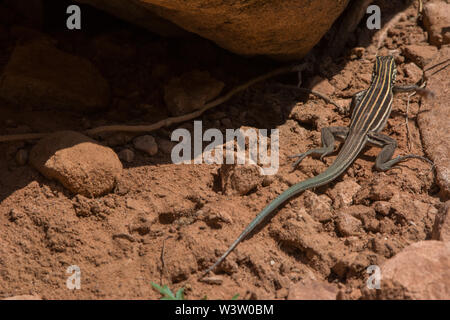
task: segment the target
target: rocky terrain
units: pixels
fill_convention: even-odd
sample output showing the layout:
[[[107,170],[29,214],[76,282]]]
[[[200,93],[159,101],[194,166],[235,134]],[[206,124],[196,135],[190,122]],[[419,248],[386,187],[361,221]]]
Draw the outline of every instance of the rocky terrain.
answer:
[[[325,94],[339,106],[289,88],[298,82],[297,74],[285,74],[257,83],[194,119],[202,121],[203,129],[279,129],[279,173],[264,177],[255,165],[173,164],[171,133],[178,128],[194,134],[193,118],[151,131],[93,130],[107,125],[148,125],[193,112],[245,82],[286,64],[264,56],[240,56],[254,54],[282,58],[302,56],[315,45],[341,11],[333,11],[337,16],[295,53],[281,42],[295,43],[285,35],[275,47],[286,50],[280,55],[268,46],[265,52],[248,51],[257,41],[246,47],[216,39],[179,9],[171,22],[154,20],[168,32],[150,33],[150,27],[128,23],[97,9],[103,1],[80,1],[95,3],[97,8],[82,4],[83,22],[82,31],[68,31],[65,24],[67,2],[23,1],[1,0],[0,11],[0,298],[25,299],[158,299],[161,295],[151,287],[151,282],[166,284],[172,289],[185,288],[186,299],[229,299],[239,293],[239,299],[450,299],[450,113],[448,109],[450,81],[450,3],[446,1],[425,1],[421,11],[418,1],[375,1],[382,9],[382,29],[369,31],[363,18],[338,57],[332,57],[327,34],[308,57],[310,65],[302,74],[302,86]],[[421,84],[422,78],[433,95],[424,96],[402,93],[395,96],[392,113],[384,132],[399,142],[394,156],[412,153],[429,158],[436,166],[414,158],[382,173],[372,167],[380,148],[368,147],[345,174],[329,185],[305,192],[289,201],[233,251],[221,265],[202,282],[197,278],[221,255],[263,207],[291,185],[324,171],[334,160],[336,152],[323,160],[308,157],[293,171],[290,156],[321,145],[320,129],[327,126],[348,126],[350,119],[348,108],[353,95],[369,86],[375,55],[394,55],[397,66],[397,84]],[[81,269],[81,290],[67,289],[68,267],[75,265]],[[378,266],[382,276],[380,290],[368,288],[368,266]],[[234,34],[215,28],[214,31],[235,40]],[[275,8],[258,8],[274,18]],[[294,2],[286,1],[286,10],[291,10]],[[228,25],[235,33],[241,24]],[[252,40],[269,41],[255,35]],[[203,14],[214,12],[206,7]]]

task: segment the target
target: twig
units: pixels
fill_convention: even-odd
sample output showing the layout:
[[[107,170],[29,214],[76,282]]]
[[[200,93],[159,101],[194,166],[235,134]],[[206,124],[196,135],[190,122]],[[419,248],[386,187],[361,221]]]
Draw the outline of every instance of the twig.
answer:
[[[31,133],[29,134],[24,134],[4,135],[0,135],[0,142],[20,141],[21,140],[29,140],[40,139],[48,135],[50,133]]]
[[[152,131],[175,124],[197,118],[206,111],[219,105],[225,102],[238,93],[257,83],[278,75],[292,72],[296,72],[303,67],[296,65],[294,66],[282,67],[255,78],[245,83],[234,88],[224,95],[208,103],[198,110],[191,113],[175,117],[170,117],[150,125],[113,125],[96,127],[85,131],[84,133],[88,135],[94,135],[105,132],[114,132],[118,131],[127,132],[148,132]],[[39,139],[48,135],[50,133],[36,133],[32,134],[8,135],[0,135],[0,142],[26,140]]]
[[[162,279],[165,268],[165,262],[164,258],[165,252],[165,241],[172,237],[170,236],[169,236],[163,240],[162,246],[160,260],[161,258],[161,267],[160,280],[160,284],[162,284]]]
[[[450,66],[450,64],[448,64],[439,69],[428,75],[427,78],[428,78],[441,71],[445,69],[449,66]],[[437,66],[437,65],[434,66],[429,68],[428,70],[431,70],[433,68]],[[438,64],[440,65],[450,60],[449,58],[448,60],[441,63]],[[427,70],[424,70],[424,76],[425,74],[425,73]]]

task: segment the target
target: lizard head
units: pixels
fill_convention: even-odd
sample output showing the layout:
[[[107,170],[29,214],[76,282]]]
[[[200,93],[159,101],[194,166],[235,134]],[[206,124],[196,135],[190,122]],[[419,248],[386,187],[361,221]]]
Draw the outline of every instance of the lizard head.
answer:
[[[397,71],[394,57],[389,55],[390,56],[377,56],[376,59],[374,66],[372,79],[373,81],[376,77],[380,76],[384,77],[385,75],[390,74],[391,75],[391,79],[392,85],[395,81]]]

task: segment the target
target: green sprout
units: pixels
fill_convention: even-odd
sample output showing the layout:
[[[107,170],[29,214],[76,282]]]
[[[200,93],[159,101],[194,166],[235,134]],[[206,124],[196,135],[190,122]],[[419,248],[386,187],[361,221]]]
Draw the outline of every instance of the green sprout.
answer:
[[[180,288],[176,293],[175,296],[173,293],[167,285],[161,286],[153,282],[151,282],[151,284],[155,290],[157,290],[163,297],[159,300],[184,300],[184,288]]]
[[[161,286],[153,282],[151,282],[151,284],[155,290],[157,290],[163,297],[159,300],[184,300],[184,288],[180,288],[176,293],[175,296],[173,293],[167,285]],[[232,300],[237,300],[239,296],[239,294],[235,294],[231,299]],[[206,295],[202,298],[202,300],[206,300],[208,299]]]

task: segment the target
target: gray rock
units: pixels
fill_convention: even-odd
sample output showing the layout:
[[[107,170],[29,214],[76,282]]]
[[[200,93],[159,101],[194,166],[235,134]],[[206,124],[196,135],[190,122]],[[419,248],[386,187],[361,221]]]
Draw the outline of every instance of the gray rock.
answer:
[[[135,148],[144,152],[150,155],[151,156],[156,155],[158,151],[158,146],[156,142],[154,137],[149,135],[146,135],[135,138],[133,143]]]

